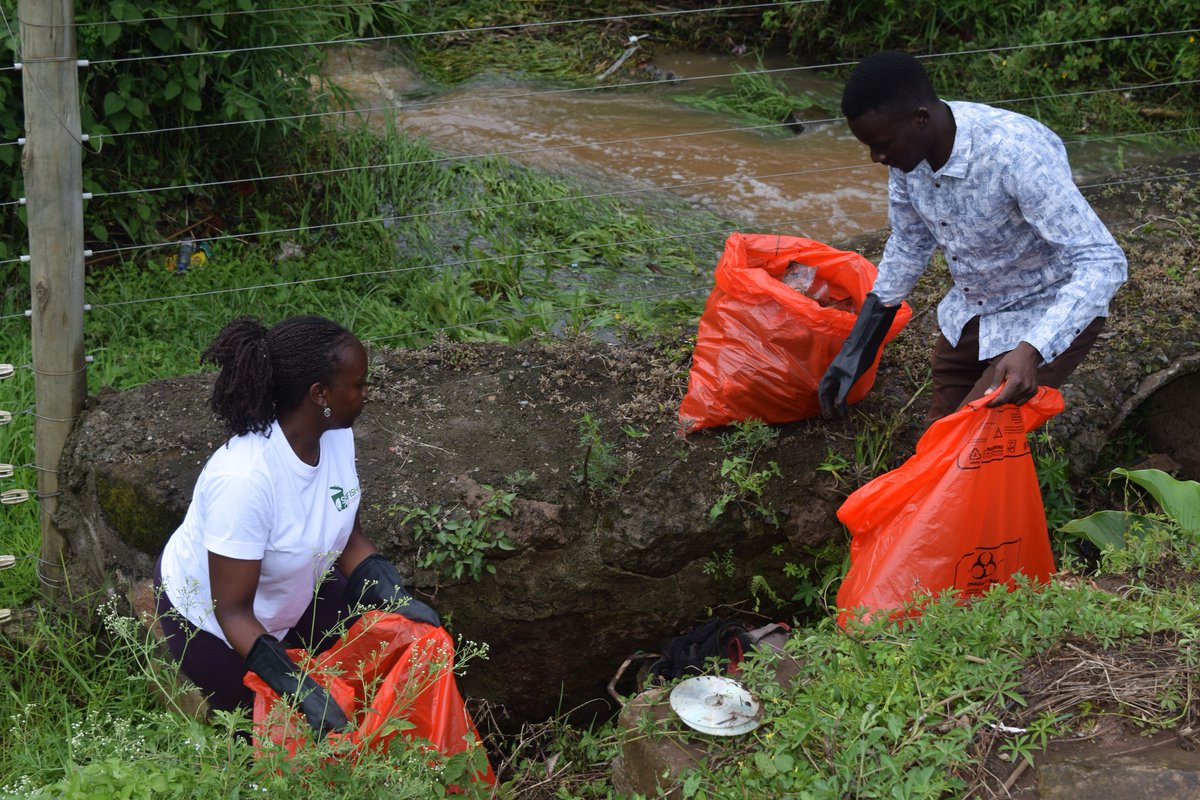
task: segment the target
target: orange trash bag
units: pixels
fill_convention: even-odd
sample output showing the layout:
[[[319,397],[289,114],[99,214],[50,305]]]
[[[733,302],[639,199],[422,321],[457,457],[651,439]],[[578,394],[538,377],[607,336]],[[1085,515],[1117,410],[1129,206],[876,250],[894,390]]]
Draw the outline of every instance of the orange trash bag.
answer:
[[[714,274],[714,285],[700,320],[687,391],[678,413],[684,433],[750,419],[779,424],[820,415],[817,390],[820,379],[850,333],[878,272],[874,264],[857,253],[838,250],[822,243],[799,237],[733,232],[728,238]],[[849,404],[861,401],[874,383],[879,357],[860,378],[847,397]],[[883,343],[891,341],[913,315],[906,302],[898,311]]]
[[[328,737],[349,737],[355,754],[365,747],[385,751],[398,732],[406,738],[426,741],[442,755],[453,755],[481,745],[479,735],[459,693],[453,671],[453,643],[446,629],[412,621],[397,613],[370,611],[362,615],[332,647],[313,659],[302,649],[288,649],[288,655],[326,689],[355,726],[346,733],[330,733]],[[285,747],[290,757],[311,738],[311,731],[303,717],[287,705],[256,673],[247,671],[243,683],[254,692],[253,720],[255,741],[269,741]],[[492,785],[496,779],[489,763],[485,771],[473,777]],[[393,723],[399,717],[408,723],[401,732]]]
[[[894,617],[918,616],[920,603],[949,589],[964,598],[980,594],[998,582],[1013,587],[1012,576],[1018,572],[1035,581],[1045,582],[1054,571],[1045,513],[1027,435],[1063,409],[1062,395],[1055,389],[1043,386],[1025,405],[984,406],[994,393],[934,422],[918,442],[915,454],[900,467],[873,480],[851,494],[836,513],[852,534],[849,569],[836,597],[840,623],[867,619],[884,610]]]

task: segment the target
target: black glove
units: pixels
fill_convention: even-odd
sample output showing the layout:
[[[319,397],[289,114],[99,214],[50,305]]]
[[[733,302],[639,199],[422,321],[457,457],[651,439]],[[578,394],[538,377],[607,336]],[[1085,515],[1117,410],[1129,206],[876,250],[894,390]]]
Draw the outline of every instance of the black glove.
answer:
[[[846,414],[846,398],[854,384],[871,367],[900,305],[885,307],[874,293],[868,293],[850,334],[845,341],[841,350],[824,373],[818,388],[818,396],[823,416],[842,419]]]
[[[280,641],[265,632],[256,639],[245,659],[246,667],[257,674],[282,697],[287,696],[295,700],[318,739],[322,739],[327,732],[341,730],[350,724],[342,710],[323,688],[307,675],[302,676],[299,669],[289,657]]]
[[[379,553],[373,553],[362,560],[349,577],[345,595],[351,604],[361,604],[398,613],[413,621],[427,623],[441,628],[441,618],[430,605],[415,599],[406,591],[401,578],[394,565]]]

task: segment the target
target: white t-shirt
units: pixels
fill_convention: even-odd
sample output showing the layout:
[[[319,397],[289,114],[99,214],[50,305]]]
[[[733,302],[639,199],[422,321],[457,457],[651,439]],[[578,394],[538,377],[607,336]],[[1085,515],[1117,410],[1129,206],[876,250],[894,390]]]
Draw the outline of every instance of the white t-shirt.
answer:
[[[276,421],[268,437],[253,433],[235,437],[211,455],[198,480],[185,519],[165,545],[161,566],[163,586],[173,606],[195,626],[228,641],[214,614],[208,566],[208,552],[236,559],[261,560],[260,578],[253,605],[255,615],[268,632],[279,639],[290,630],[313,599],[316,587],[345,547],[361,500],[351,429],[329,430],[321,436],[319,464],[311,466],[298,459]]]

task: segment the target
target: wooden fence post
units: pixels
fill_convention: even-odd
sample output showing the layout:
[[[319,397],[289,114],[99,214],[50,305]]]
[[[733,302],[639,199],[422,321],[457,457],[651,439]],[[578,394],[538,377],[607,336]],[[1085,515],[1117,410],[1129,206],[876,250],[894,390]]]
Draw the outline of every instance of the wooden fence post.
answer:
[[[54,596],[66,584],[63,563],[65,541],[54,519],[59,506],[59,458],[87,394],[83,345],[84,275],[80,100],[73,8],[73,0],[18,0],[26,139],[22,157],[28,228],[32,309],[32,351],[35,380],[35,457],[40,508],[41,552],[38,572],[43,591]]]

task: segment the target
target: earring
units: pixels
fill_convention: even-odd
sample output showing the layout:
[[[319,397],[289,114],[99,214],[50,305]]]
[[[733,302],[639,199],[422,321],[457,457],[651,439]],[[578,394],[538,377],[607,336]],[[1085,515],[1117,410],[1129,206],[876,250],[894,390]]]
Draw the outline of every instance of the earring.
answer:
[[[331,416],[331,409],[327,406],[325,406],[323,411],[323,415],[327,418]]]

